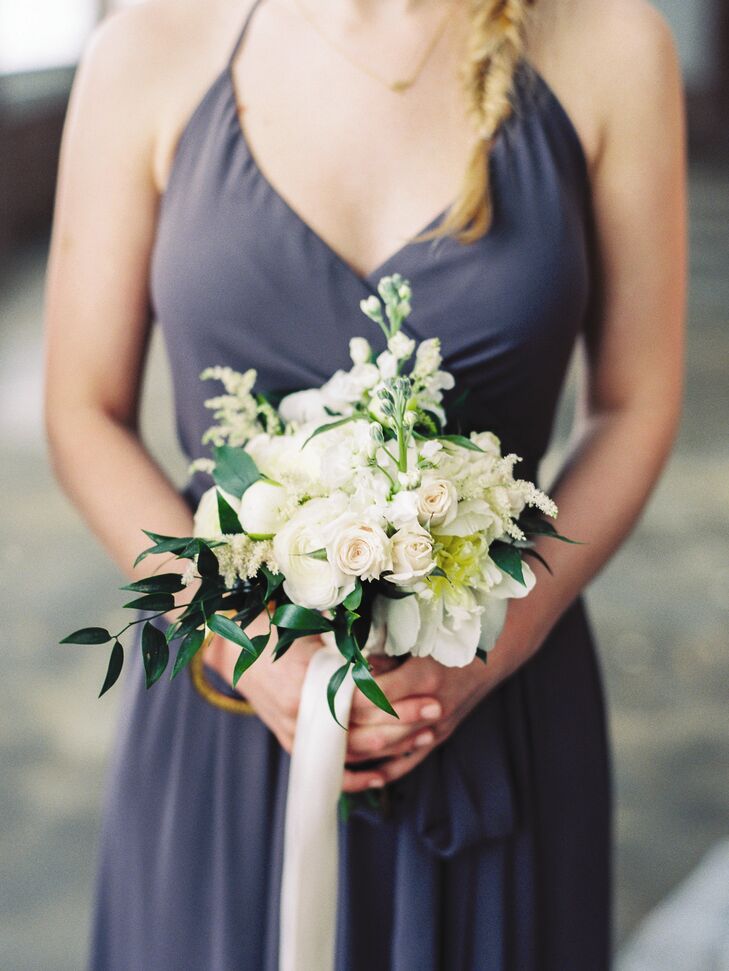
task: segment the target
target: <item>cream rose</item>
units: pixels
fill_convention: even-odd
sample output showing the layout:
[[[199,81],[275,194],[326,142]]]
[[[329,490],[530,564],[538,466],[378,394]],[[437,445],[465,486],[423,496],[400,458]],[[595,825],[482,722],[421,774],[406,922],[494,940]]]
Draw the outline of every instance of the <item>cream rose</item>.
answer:
[[[327,559],[314,558],[309,555],[326,547],[331,522],[343,514],[348,498],[341,493],[324,499],[314,499],[304,504],[276,535],[273,544],[274,555],[279,567],[285,578],[283,586],[286,593],[294,603],[311,609],[324,610],[336,606],[354,589],[355,579],[345,573]]]
[[[444,479],[429,479],[423,482],[418,491],[418,516],[421,523],[436,527],[447,525],[455,519],[458,509],[458,496],[455,486],[451,481]]]
[[[382,527],[363,522],[358,518],[349,516],[343,521],[332,525],[334,535],[327,547],[328,558],[341,572],[347,575],[359,577],[363,580],[377,580],[383,571],[392,569],[390,542]]]
[[[429,573],[434,568],[433,553],[433,541],[429,532],[416,522],[402,527],[391,537],[392,561],[393,573],[387,576],[388,580],[399,585],[406,584]]]

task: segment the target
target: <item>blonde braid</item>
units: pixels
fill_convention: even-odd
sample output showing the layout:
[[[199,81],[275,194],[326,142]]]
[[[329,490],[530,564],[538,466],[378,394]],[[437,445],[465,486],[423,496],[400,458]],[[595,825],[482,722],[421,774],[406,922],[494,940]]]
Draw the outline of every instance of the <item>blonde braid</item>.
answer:
[[[524,39],[528,9],[535,0],[471,0],[470,27],[467,57],[462,69],[468,112],[477,136],[458,197],[439,226],[431,233],[429,237],[453,236],[465,243],[470,243],[485,235],[491,225],[492,215],[489,169],[489,156],[497,132],[512,112],[511,98],[515,72],[524,52]]]

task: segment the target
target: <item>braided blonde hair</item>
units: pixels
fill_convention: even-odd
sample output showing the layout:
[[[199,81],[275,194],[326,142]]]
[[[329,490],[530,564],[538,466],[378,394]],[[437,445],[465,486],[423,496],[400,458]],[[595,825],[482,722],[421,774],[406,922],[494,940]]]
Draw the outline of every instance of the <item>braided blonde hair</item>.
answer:
[[[470,0],[470,25],[467,55],[463,68],[463,80],[467,101],[468,114],[474,128],[476,139],[458,196],[439,226],[427,238],[453,236],[465,243],[473,242],[487,233],[493,214],[490,189],[489,156],[497,132],[513,111],[511,98],[515,73],[524,51],[527,14],[535,0]]]

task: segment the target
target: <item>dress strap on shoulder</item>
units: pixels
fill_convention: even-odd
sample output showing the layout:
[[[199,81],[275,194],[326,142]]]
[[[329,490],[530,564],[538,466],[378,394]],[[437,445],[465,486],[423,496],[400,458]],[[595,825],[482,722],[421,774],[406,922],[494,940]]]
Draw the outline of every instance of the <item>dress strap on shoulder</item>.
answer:
[[[253,16],[257,9],[264,0],[254,0],[245,18],[230,55],[229,61],[229,65],[232,65],[239,51],[244,38]]]

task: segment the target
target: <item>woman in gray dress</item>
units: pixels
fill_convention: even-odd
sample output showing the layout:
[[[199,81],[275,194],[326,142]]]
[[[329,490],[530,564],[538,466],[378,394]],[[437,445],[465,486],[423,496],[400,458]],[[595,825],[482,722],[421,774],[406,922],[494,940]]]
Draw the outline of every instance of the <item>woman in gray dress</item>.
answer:
[[[555,486],[562,532],[587,542],[580,547],[551,547],[533,595],[510,606],[506,626],[489,663],[448,670],[422,658],[378,675],[402,717],[396,724],[359,697],[353,708],[343,786],[349,792],[386,787],[386,811],[360,811],[342,827],[337,936],[337,971],[599,971],[609,964],[610,797],[601,686],[580,593],[634,525],[667,456],[679,416],[684,288],[684,171],[681,85],[672,40],[662,20],[644,0],[316,0],[151,0],[113,17],[98,31],[78,75],[65,136],[49,284],[47,425],[58,476],[112,556],[126,572],[144,543],[141,527],[184,536],[205,476],[178,493],[146,452],[137,430],[137,403],[150,323],[160,322],[170,359],[180,442],[189,458],[205,454],[200,439],[208,419],[199,372],[210,363],[257,369],[262,390],[291,390],[317,384],[346,361],[348,339],[367,326],[357,307],[385,272],[401,272],[415,287],[412,337],[441,336],[446,365],[469,391],[464,427],[492,428],[523,460],[523,475],[536,478],[571,353],[577,342],[586,350],[584,405],[574,449]],[[321,644],[311,637],[274,665],[263,658],[232,692],[233,649],[220,639],[209,647],[203,681],[180,678],[144,694],[139,661],[127,674],[121,726],[108,791],[100,858],[91,964],[95,971],[270,971],[276,969],[283,802],[299,693],[307,661]],[[424,225],[438,242],[418,240]]]

